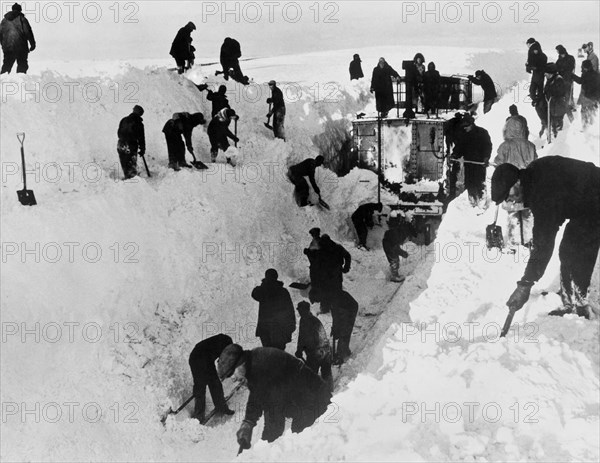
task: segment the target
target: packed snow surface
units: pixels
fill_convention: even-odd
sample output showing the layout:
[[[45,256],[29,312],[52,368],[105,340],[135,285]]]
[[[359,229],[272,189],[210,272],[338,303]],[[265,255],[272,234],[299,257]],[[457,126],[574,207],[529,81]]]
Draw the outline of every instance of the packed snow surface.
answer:
[[[2,426],[1,457],[8,461],[228,461],[236,458],[235,432],[243,416],[243,397],[236,400],[237,415],[202,428],[186,411],[162,425],[159,417],[191,395],[192,380],[186,358],[194,345],[205,337],[224,331],[248,349],[258,345],[254,332],[258,305],[248,296],[269,266],[277,269],[283,282],[308,280],[307,263],[301,249],[309,243],[308,229],[318,226],[351,251],[354,263],[344,283],[361,305],[351,348],[356,355],[340,370],[332,405],[313,427],[297,435],[287,434],[271,445],[259,440],[262,423],[254,430],[253,447],[238,458],[250,461],[493,461],[597,461],[599,457],[599,323],[574,317],[552,318],[545,314],[558,306],[558,260],[555,254],[543,279],[534,288],[529,303],[516,315],[510,335],[499,341],[498,333],[507,312],[504,304],[524,270],[528,250],[521,248],[512,256],[485,249],[485,226],[493,221],[493,207],[479,217],[463,195],[450,204],[435,241],[428,247],[410,244],[401,271],[409,276],[401,287],[387,281],[387,264],[379,243],[384,229],[376,226],[369,238],[370,252],[356,250],[350,215],[358,205],[376,198],[376,175],[355,169],[342,179],[321,168],[317,180],[332,211],[296,207],[284,173],[289,165],[319,153],[311,140],[317,134],[336,141],[335,121],[350,121],[356,112],[375,110],[367,80],[345,84],[350,51],[250,61],[242,67],[257,83],[245,88],[228,83],[228,97],[240,116],[238,149],[231,148],[238,167],[227,166],[222,158],[207,171],[168,171],[162,127],[175,111],[210,113],[210,104],[191,82],[219,85],[211,67],[195,67],[183,78],[159,66],[137,67],[112,63],[102,71],[78,62],[28,76],[2,76],[1,140],[2,170]],[[135,103],[143,105],[147,140],[147,158],[152,175],[121,182],[116,151],[116,127]],[[561,155],[599,163],[599,126],[582,133],[578,118],[550,145],[533,136],[539,155]],[[274,76],[288,92],[285,144],[264,128],[268,80]],[[470,58],[482,50],[422,50],[443,73],[470,73]],[[491,112],[478,118],[498,147],[503,123],[515,95],[507,93]],[[14,192],[22,188],[19,148],[14,132],[24,132],[29,188],[36,193],[37,207],[21,207]],[[360,50],[366,76],[379,56],[413,56],[415,49]],[[193,140],[197,157],[207,163],[210,149],[204,128],[196,128]],[[531,105],[519,104],[535,135],[540,127]],[[591,301],[598,302],[598,269],[593,277]],[[296,304],[306,294],[291,292]],[[508,82],[498,62],[497,74]],[[323,91],[336,91],[328,100]]]

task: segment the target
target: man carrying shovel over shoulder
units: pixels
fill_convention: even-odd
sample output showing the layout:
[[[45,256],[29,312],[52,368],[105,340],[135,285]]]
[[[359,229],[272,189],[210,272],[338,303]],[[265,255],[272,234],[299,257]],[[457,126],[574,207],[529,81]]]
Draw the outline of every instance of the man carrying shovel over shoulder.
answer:
[[[271,97],[267,99],[267,103],[271,106],[267,116],[269,119],[273,116],[273,124],[272,128],[275,138],[279,138],[285,140],[284,120],[285,120],[286,109],[282,91],[277,86],[275,80],[271,80],[268,85],[271,91]]]

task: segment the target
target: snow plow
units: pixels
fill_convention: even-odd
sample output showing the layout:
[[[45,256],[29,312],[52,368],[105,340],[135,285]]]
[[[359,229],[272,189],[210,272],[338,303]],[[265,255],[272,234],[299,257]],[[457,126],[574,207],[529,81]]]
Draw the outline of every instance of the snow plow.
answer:
[[[397,197],[397,201],[386,205],[392,209],[413,213],[419,235],[418,241],[428,245],[432,240],[450,199],[449,176],[450,169],[449,152],[446,137],[447,118],[453,117],[454,112],[467,110],[472,99],[471,84],[466,76],[443,77],[438,108],[444,112],[444,117],[431,117],[425,112],[420,98],[413,99],[413,103],[409,105],[406,100],[407,92],[404,77],[397,82],[395,95],[396,107],[390,111],[388,117],[382,118],[378,115],[371,117],[361,115],[352,121],[352,134],[353,144],[351,155],[356,166],[373,171],[378,175],[378,202],[381,198],[381,189],[386,190]],[[456,183],[460,187],[462,178]],[[404,113],[400,112],[400,108],[405,108]],[[412,117],[404,117],[407,113]]]

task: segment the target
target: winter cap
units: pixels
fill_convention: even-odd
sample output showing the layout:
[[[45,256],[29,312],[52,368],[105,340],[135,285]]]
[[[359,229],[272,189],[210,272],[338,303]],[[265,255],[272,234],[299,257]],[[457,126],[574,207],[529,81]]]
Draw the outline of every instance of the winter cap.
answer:
[[[354,54],[353,57],[355,60],[358,59],[358,61],[363,61],[359,59],[361,58],[360,57],[359,54]]]
[[[544,72],[546,73],[553,74],[557,73],[557,67],[555,63],[548,63],[545,68]]]
[[[593,42],[588,42],[587,45],[589,48],[593,48]]]
[[[192,30],[196,30],[196,27],[194,23],[190,21],[186,26],[187,27],[191,29]]]
[[[132,112],[141,116],[144,114],[144,110],[141,106],[137,105],[135,105]]]
[[[586,49],[588,45],[587,43],[583,43],[581,48],[584,49]]]
[[[321,232],[320,228],[316,227],[313,228],[309,230],[309,234],[314,237],[316,237],[320,236],[320,232]]]
[[[221,353],[218,360],[217,373],[220,379],[226,378],[232,375],[236,367],[240,365],[243,361],[243,348],[237,344],[229,344]]]
[[[218,88],[218,93],[223,93],[223,94],[227,92],[227,87],[224,85],[220,85],[219,90]]]
[[[271,268],[271,269],[266,270],[265,275],[265,279],[270,280],[277,280],[278,278],[278,272],[274,269]]]
[[[317,166],[318,166],[322,165],[324,161],[324,157],[322,155],[318,155],[315,159]]]
[[[268,85],[276,85],[276,81],[274,80],[270,80],[268,83]]]
[[[530,38],[526,41],[526,44],[532,44],[536,42],[535,38],[532,37]]]
[[[297,310],[298,312],[306,310],[310,311],[310,303],[305,301],[300,301],[297,306]]]
[[[196,125],[204,124],[206,121],[203,115],[204,114],[197,112],[199,113],[196,113],[192,114],[191,119],[192,123]]]
[[[514,104],[512,104],[509,108],[509,113],[512,115],[518,115],[518,109],[516,105]]]
[[[520,170],[512,164],[508,163],[504,163],[496,167],[492,176],[491,191],[491,199],[497,204],[499,204],[506,200],[512,187],[519,179]]]
[[[475,76],[480,76],[484,73],[483,72],[482,70],[478,70],[475,72]]]
[[[22,10],[22,8],[20,4],[16,3],[12,5],[12,11],[17,12],[21,12]]]
[[[564,46],[559,44],[555,48],[558,52],[560,54],[567,54],[567,52]]]
[[[463,115],[463,116],[460,123],[461,127],[466,127],[471,125],[474,124],[474,119],[472,115],[468,113],[467,113]]]

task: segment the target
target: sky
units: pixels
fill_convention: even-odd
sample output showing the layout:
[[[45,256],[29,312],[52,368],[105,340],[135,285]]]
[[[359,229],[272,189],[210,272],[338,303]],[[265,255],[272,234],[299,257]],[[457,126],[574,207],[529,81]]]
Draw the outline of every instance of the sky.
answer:
[[[574,54],[584,41],[600,42],[600,1],[561,1],[516,2],[512,1],[417,2],[409,1],[322,1],[265,1],[243,2],[197,1],[68,1],[22,2],[23,10],[32,25],[37,42],[36,58],[40,60],[114,60],[170,58],[168,52],[177,30],[191,20],[198,26],[192,35],[199,59],[217,60],[221,43],[227,35],[241,41],[243,57],[260,57],[328,50],[357,48],[380,45],[437,44],[483,48],[498,48],[524,51],[527,38],[533,36],[551,51],[561,42]],[[2,13],[9,11],[13,2],[0,2]]]

